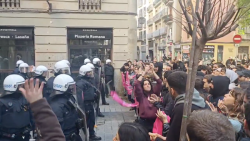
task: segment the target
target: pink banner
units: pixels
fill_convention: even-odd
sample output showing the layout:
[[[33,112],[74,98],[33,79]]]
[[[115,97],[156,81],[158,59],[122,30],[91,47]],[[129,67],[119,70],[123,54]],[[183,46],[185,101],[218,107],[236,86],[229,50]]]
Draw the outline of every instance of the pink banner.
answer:
[[[121,106],[126,107],[131,107],[129,108],[133,107],[137,107],[139,105],[138,101],[137,103],[132,103],[134,104],[127,103],[121,99],[115,91],[111,91],[111,95],[113,99],[114,100],[120,104]]]

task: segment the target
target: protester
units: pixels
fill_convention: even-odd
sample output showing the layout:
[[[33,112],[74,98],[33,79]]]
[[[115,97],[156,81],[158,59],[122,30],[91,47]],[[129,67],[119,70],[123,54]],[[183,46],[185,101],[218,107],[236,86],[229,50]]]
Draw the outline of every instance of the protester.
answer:
[[[235,141],[235,134],[232,126],[225,116],[221,115],[222,114],[212,112],[207,110],[202,110],[198,111],[194,111],[191,115],[188,120],[187,127],[187,132],[189,140],[190,141]]]
[[[118,132],[114,138],[113,137],[113,141],[150,141],[150,139],[148,133],[148,132],[144,127],[137,123],[122,123],[119,128]]]
[[[170,128],[167,135],[167,140],[172,141],[179,141],[181,125],[182,120],[183,116],[184,103],[186,88],[187,74],[184,72],[178,71],[169,75],[167,79],[168,84],[170,93],[172,97],[175,101],[175,103],[172,115],[171,114]],[[192,106],[191,110],[198,110],[205,109],[206,107],[206,103],[205,103],[203,98],[200,96],[198,91],[194,89],[193,97],[192,102]]]
[[[148,80],[143,78],[145,75],[150,69],[150,67],[146,65],[145,70],[135,83],[135,96],[137,100],[139,103],[139,114],[140,118],[139,123],[145,127],[148,131],[152,131],[154,120],[155,122],[156,117],[155,112],[156,114],[157,108],[152,105],[148,100],[148,97],[152,95],[153,94],[155,94],[159,96],[161,91],[162,86],[162,82],[158,75],[153,71],[153,74],[156,81],[157,82],[155,87],[153,87],[151,82]]]

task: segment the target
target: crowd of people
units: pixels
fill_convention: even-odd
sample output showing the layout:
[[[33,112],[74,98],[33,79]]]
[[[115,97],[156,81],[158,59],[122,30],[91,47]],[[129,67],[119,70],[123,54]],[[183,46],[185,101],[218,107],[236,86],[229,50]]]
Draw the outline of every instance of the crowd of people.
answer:
[[[250,71],[247,63],[235,65],[227,61],[226,65],[220,62],[211,62],[211,64],[203,65],[201,59],[198,68],[195,83],[195,87],[192,100],[192,105],[191,109],[192,113],[190,117],[183,115],[184,101],[186,94],[186,86],[188,66],[189,62],[176,61],[146,62],[134,60],[133,62],[127,59],[127,61],[120,70],[123,78],[127,72],[129,75],[130,83],[133,88],[133,94],[128,94],[125,88],[125,95],[128,95],[128,100],[133,103],[138,103],[138,106],[134,108],[137,114],[137,118],[134,123],[125,123],[121,125],[117,135],[114,139],[114,141],[135,141],[139,140],[148,141],[179,141],[180,137],[181,124],[183,118],[188,118],[187,129],[187,135],[190,141],[246,141],[250,140],[250,119],[249,115],[250,111]],[[159,125],[159,120],[161,121]]]
[[[208,65],[202,65],[202,60],[199,64],[196,77],[191,109],[192,113],[189,117],[183,115],[188,66],[188,62],[176,61],[153,62],[133,61],[127,60],[120,70],[123,81],[128,81],[133,90],[132,93],[126,89],[124,94],[131,103],[135,103],[130,110],[135,110],[136,118],[135,122],[131,123],[122,123],[119,127],[118,132],[112,141],[179,141],[182,119],[187,117],[187,138],[191,141],[250,141],[250,70],[246,63],[243,65],[225,65],[219,62],[217,63],[213,62]],[[45,66],[37,66],[31,75],[29,65],[20,60],[16,64],[17,68],[10,75],[5,78],[3,86],[4,91],[0,96],[0,141],[27,141],[31,139],[63,141],[81,141],[80,130],[86,135],[87,139],[94,140],[101,140],[101,137],[97,136],[94,129],[97,116],[101,117],[105,116],[100,112],[99,103],[102,98],[102,105],[108,105],[105,99],[105,95],[108,95],[110,89],[114,92],[114,68],[111,63],[112,61],[107,59],[104,66],[101,66],[101,60],[95,57],[93,60],[85,59],[83,64],[79,70],[79,75],[75,78],[71,77],[70,62],[66,60],[62,60],[55,63],[53,72],[54,76],[45,81],[48,74],[48,68]]]
[[[105,100],[106,92],[103,83],[107,83],[113,81],[114,77],[114,69],[111,64],[111,60],[107,58],[105,66],[101,66],[101,60],[95,57],[92,61],[88,58],[84,60],[84,64],[80,67],[78,76],[75,78],[71,77],[70,64],[69,60],[62,60],[55,63],[53,71],[54,75],[46,81],[49,72],[47,67],[40,65],[31,69],[28,64],[21,60],[16,61],[16,67],[13,72],[4,79],[3,86],[4,91],[0,95],[0,141],[28,141],[31,139],[37,139],[43,141],[47,141],[51,140],[56,141],[82,141],[80,134],[81,130],[85,136],[84,140],[101,140],[101,137],[97,136],[94,129],[97,116],[98,117],[104,117],[99,108],[100,99],[102,99],[102,105],[110,105]]]

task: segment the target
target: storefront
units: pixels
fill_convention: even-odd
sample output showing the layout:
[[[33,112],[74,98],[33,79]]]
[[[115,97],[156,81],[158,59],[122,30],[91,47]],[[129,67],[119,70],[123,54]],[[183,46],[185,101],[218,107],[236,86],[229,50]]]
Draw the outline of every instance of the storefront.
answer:
[[[182,46],[182,60],[189,60],[190,56],[190,46],[188,45],[184,46]]]
[[[3,81],[7,75],[13,71],[16,66],[16,61],[18,60],[22,60],[30,65],[35,65],[34,41],[34,28],[26,27],[8,27],[2,26],[4,27],[0,27],[0,88],[2,88]]]
[[[103,62],[107,59],[113,59],[111,58],[113,35],[113,29],[111,28],[68,28],[67,31],[68,47],[69,59],[71,63],[73,73],[75,70],[77,74],[79,69],[84,63],[84,59],[88,58],[91,60],[96,57],[101,58],[99,59]]]

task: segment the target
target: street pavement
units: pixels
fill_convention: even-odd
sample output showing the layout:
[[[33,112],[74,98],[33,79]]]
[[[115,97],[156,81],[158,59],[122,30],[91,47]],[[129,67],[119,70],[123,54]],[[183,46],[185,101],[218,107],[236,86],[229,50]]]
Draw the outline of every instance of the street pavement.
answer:
[[[110,97],[105,99],[111,105],[101,105],[100,103],[100,108],[101,112],[106,116],[104,118],[98,117],[96,125],[97,125],[96,132],[97,135],[102,137],[102,141],[112,141],[118,130],[120,124],[124,122],[132,122],[136,119],[134,111],[130,111],[129,112],[130,108],[123,107],[121,106]]]

